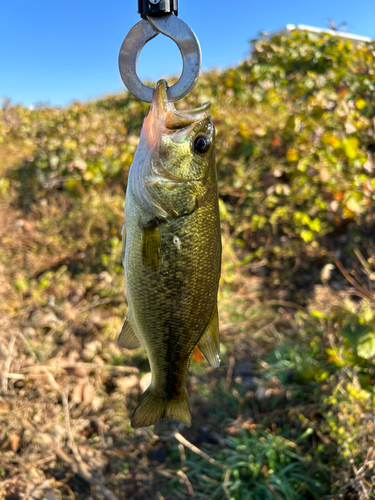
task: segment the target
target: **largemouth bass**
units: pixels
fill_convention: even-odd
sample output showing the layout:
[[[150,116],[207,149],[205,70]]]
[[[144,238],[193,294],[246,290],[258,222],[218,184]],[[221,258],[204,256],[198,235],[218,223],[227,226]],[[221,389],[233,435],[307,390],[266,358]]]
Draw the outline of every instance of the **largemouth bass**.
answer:
[[[221,245],[214,143],[214,128],[210,117],[209,102],[192,111],[177,111],[167,98],[165,81],[161,79],[156,86],[149,114],[144,121],[139,144],[130,170],[125,205],[125,222],[123,230],[123,263],[125,270],[126,289],[129,312],[118,341],[118,346],[133,349],[141,346],[146,349],[152,373],[152,383],[142,396],[132,418],[132,426],[136,428],[150,425],[163,418],[169,418],[190,425],[191,421],[186,385],[187,372],[194,347],[197,345],[212,366],[216,368],[220,364],[217,298],[221,261]]]

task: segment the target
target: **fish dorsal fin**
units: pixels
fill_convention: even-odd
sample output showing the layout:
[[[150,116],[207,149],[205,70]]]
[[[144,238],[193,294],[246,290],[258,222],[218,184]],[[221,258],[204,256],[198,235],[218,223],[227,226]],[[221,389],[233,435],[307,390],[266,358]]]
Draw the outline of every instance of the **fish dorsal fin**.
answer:
[[[143,226],[142,235],[142,261],[144,266],[150,271],[155,272],[159,271],[161,265],[162,257],[161,238],[158,226],[156,221],[151,221]]]
[[[217,368],[220,364],[220,350],[219,335],[218,314],[217,303],[214,307],[211,317],[207,326],[200,340],[197,345],[200,350],[203,354],[209,363],[213,368]]]
[[[135,349],[141,346],[140,342],[136,336],[134,329],[132,324],[130,315],[128,314],[116,344],[120,347],[130,349]]]

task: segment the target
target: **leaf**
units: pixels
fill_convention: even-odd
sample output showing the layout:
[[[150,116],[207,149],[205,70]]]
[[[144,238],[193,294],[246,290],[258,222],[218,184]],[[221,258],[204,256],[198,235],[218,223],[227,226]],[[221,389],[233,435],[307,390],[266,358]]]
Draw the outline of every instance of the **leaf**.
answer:
[[[299,443],[307,438],[314,433],[314,432],[313,428],[309,427],[297,438],[296,442]]]
[[[363,325],[359,323],[355,323],[346,326],[342,331],[343,336],[347,339],[352,346],[354,346],[358,355],[359,356],[365,359],[372,359],[375,355],[375,330],[370,329],[368,325]]]
[[[295,149],[288,149],[286,156],[287,161],[290,162],[297,162],[299,158],[298,151]]]
[[[223,198],[219,198],[219,204],[220,218],[222,221],[226,220],[230,220],[231,216],[227,209],[225,202],[221,199]]]
[[[14,453],[16,453],[19,447],[20,441],[20,436],[15,434],[13,434],[9,436],[9,440],[11,449]]]
[[[340,100],[341,99],[343,98],[348,94],[349,90],[346,86],[340,85],[339,85],[336,90],[337,94]]]
[[[303,241],[308,242],[313,241],[314,237],[314,235],[312,231],[310,230],[302,230],[301,233],[301,239],[302,237]]]
[[[356,213],[349,209],[350,208],[345,207],[343,210],[343,216],[349,219],[351,219],[355,217]]]
[[[334,201],[335,200],[339,202],[341,202],[343,200],[344,196],[344,192],[341,190],[334,190],[332,194],[333,194]]]
[[[311,312],[310,310],[310,315],[317,318],[322,319],[329,319],[328,315],[327,314],[317,310],[312,310]]]
[[[355,213],[359,212],[361,208],[357,200],[352,196],[351,196],[346,203],[346,207],[352,212]]]
[[[340,138],[335,135],[325,135],[323,138],[324,142],[331,145],[334,149],[338,149],[341,145],[341,141]]]
[[[368,326],[360,324],[361,323],[353,323],[345,326],[342,331],[343,336],[347,339],[352,346],[354,346],[358,343],[359,339],[363,337],[367,334],[369,330]]]
[[[370,359],[374,357],[375,355],[375,331],[371,331],[361,337],[359,341],[356,349],[359,356],[365,359]]]
[[[312,231],[319,232],[323,229],[322,228],[321,222],[319,218],[316,218],[311,222],[310,227],[310,228]]]
[[[364,109],[367,105],[366,101],[365,100],[361,98],[357,98],[355,105],[358,110],[360,110]]]
[[[350,137],[343,140],[343,144],[345,153],[348,158],[351,159],[356,159],[358,155],[359,141],[358,139],[354,137]]]

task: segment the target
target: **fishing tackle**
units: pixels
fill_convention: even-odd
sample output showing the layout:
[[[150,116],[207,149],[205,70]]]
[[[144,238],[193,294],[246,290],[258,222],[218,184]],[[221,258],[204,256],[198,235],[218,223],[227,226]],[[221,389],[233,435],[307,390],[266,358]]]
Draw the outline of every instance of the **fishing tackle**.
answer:
[[[137,75],[137,64],[140,53],[146,43],[158,35],[162,34],[172,39],[178,45],[183,61],[183,71],[178,81],[172,86],[167,88],[167,97],[170,102],[178,101],[187,95],[193,87],[198,79],[201,67],[201,51],[199,41],[190,27],[183,21],[177,17],[178,11],[178,0],[138,0],[138,11],[142,18],[128,33],[121,47],[119,57],[119,67],[121,76],[125,85],[132,94],[139,99],[146,102],[152,102],[154,89],[143,84]]]

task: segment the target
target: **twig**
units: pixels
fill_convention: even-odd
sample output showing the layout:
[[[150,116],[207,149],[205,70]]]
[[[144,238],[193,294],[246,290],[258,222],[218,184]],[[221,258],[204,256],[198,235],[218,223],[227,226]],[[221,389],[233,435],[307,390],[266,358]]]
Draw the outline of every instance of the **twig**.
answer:
[[[8,378],[7,376],[9,372],[10,367],[12,360],[13,349],[14,349],[16,337],[14,336],[11,340],[9,344],[8,351],[8,355],[4,365],[4,368],[2,378],[2,389],[5,394],[7,391],[8,382]]]
[[[229,480],[230,478],[231,471],[229,468],[226,472],[223,484],[223,489],[226,496],[227,500],[230,500],[231,496],[228,487]]]
[[[242,272],[243,271],[251,269],[256,269],[265,266],[267,263],[267,259],[262,259],[261,261],[253,263],[254,262],[250,262],[242,266],[239,266]]]
[[[152,445],[156,443],[159,439],[160,440],[159,436],[155,435],[152,431],[152,430],[146,427],[147,428],[141,428],[140,431],[143,435]]]
[[[65,421],[69,438],[69,446],[75,458],[75,462],[72,461],[62,450],[56,451],[57,456],[70,465],[73,471],[77,473],[92,486],[98,486],[107,500],[118,500],[116,496],[108,489],[104,486],[96,482],[86,465],[83,461],[81,456],[75,443],[70,423],[70,415],[67,397],[64,391],[62,391],[51,373],[45,368],[45,372],[53,388],[59,393],[61,398],[65,416]]]
[[[353,269],[352,272],[353,277],[358,281],[363,288],[367,287],[368,286],[361,277],[355,269]]]
[[[170,473],[160,468],[159,469],[158,467],[157,472],[164,477],[166,477],[170,479],[172,479],[174,476]]]
[[[329,438],[328,438],[322,434],[322,433],[319,429],[315,429],[315,432],[320,439],[327,445],[331,443],[330,442]]]
[[[195,498],[195,494],[192,486],[186,474],[181,470],[180,469],[177,473],[177,475],[181,477],[187,488],[190,496],[194,498]]]
[[[40,485],[36,486],[30,491],[26,497],[26,500],[35,499],[36,497],[35,495],[40,492],[47,489],[50,489],[55,481],[54,479],[50,479],[46,480],[42,483]]]
[[[373,300],[373,297],[371,293],[360,285],[349,273],[338,259],[339,258],[335,257],[335,263],[338,268],[343,275],[354,287],[357,291],[363,294],[367,297],[367,299]]]
[[[245,326],[249,323],[248,322],[247,320],[242,322],[232,323],[222,324],[220,327],[220,332],[223,332],[228,330],[231,328],[235,327],[239,328],[240,327]]]
[[[226,469],[226,467],[218,462],[216,460],[209,456],[204,452],[191,443],[178,432],[174,434],[174,436],[179,442],[188,448],[192,451],[206,460],[213,465],[221,469]]]
[[[369,264],[368,263],[365,259],[361,253],[358,249],[354,249],[354,252],[362,265],[364,270],[368,277],[371,277],[372,273],[373,274],[369,268]]]
[[[202,473],[200,473],[199,476],[203,478],[205,480],[212,483],[213,484],[220,485],[221,483],[222,482],[213,479]],[[228,471],[230,472],[229,468],[226,474],[227,476]]]
[[[181,465],[181,469],[184,469],[186,464],[186,456],[184,447],[180,442],[178,445],[180,455]]]
[[[272,485],[268,484],[266,484],[266,486],[271,492],[278,500],[283,500],[282,498]]]
[[[71,500],[75,500],[75,496],[72,490],[68,484],[62,481],[56,481],[55,484],[57,486],[59,486],[65,489],[66,489]]]
[[[366,498],[369,492],[366,489],[361,478],[357,477],[359,476],[358,471],[356,466],[351,452],[346,442],[344,445],[348,454],[350,458],[350,463],[356,476],[355,479],[358,480],[363,492],[366,496]]]
[[[233,374],[235,365],[235,358],[234,356],[230,356],[229,362],[229,366],[227,372],[225,384],[226,384],[226,389],[228,390],[232,381]]]
[[[342,290],[340,293],[341,295],[350,296],[357,296],[367,301],[369,301],[369,297],[366,295],[352,288],[350,288],[346,290]]]
[[[269,416],[279,415],[284,413],[298,411],[302,412],[305,411],[312,410],[320,408],[325,410],[328,406],[328,405],[317,403],[313,403],[315,404],[301,405],[292,407],[282,408],[281,409],[258,413],[258,418]]]
[[[9,373],[5,372],[4,374],[3,372],[3,377],[7,378],[8,379],[22,380],[26,378],[24,375],[20,374],[13,373]]]
[[[104,370],[116,372],[131,373],[139,374],[139,369],[135,367],[125,366],[103,365],[98,365],[94,363],[89,363],[79,362],[75,363],[67,362],[54,365],[37,365],[21,368],[21,372],[39,371],[56,371],[64,369],[84,368],[92,371],[95,370]]]
[[[45,374],[46,374],[52,386],[60,395],[62,402],[64,413],[65,418],[65,422],[69,438],[69,446],[76,460],[79,464],[83,464],[83,460],[79,453],[75,443],[73,434],[71,428],[70,419],[70,415],[67,396],[65,392],[61,390],[59,386],[51,373],[45,370]]]
[[[78,464],[70,459],[66,453],[61,450],[57,450],[56,453],[59,459],[66,463],[71,468],[74,473],[79,475],[83,479],[92,487],[98,487],[103,495],[107,500],[119,500],[117,496],[113,494],[110,490],[103,485],[97,482],[89,471],[86,466],[83,462]],[[125,500],[124,496],[122,500]]]
[[[272,328],[272,326],[274,326],[276,321],[280,318],[278,317],[276,317],[276,318],[267,324],[260,328],[257,332],[252,335],[253,338],[257,338],[268,328]]]
[[[92,308],[102,305],[104,305],[115,301],[116,299],[119,303],[120,301],[120,297],[118,296],[116,297],[112,297],[98,300],[90,303],[81,309],[81,312],[85,312]]]
[[[303,312],[307,313],[307,309],[302,306],[296,303],[287,301],[279,300],[269,300],[271,301],[267,301],[265,305],[278,305],[286,307],[288,307],[300,310]]]
[[[38,360],[28,341],[24,335],[19,331],[16,333],[23,342],[27,350],[31,355],[34,361],[34,362],[38,362]]]

